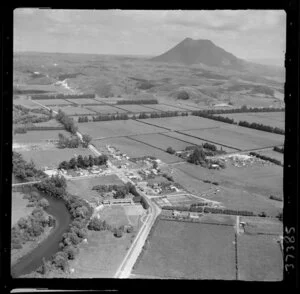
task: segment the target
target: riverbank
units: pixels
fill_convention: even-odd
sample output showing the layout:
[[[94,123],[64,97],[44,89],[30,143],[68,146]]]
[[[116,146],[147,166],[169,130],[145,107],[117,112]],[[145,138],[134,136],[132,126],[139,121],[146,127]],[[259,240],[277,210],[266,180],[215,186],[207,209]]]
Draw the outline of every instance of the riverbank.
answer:
[[[29,241],[24,244],[23,244],[21,249],[11,249],[11,267],[12,267],[18,263],[23,257],[30,253],[35,249],[45,240],[55,231],[56,224],[54,227],[51,227],[47,226],[42,234],[33,240]]]

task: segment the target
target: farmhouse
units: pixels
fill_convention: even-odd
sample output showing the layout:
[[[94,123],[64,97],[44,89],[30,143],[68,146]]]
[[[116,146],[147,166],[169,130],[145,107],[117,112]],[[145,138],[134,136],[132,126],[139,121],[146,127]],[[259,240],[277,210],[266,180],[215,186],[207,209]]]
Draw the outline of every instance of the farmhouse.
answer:
[[[123,198],[125,199],[109,199],[103,200],[102,204],[106,206],[111,205],[117,205],[132,204],[132,200],[128,198]]]

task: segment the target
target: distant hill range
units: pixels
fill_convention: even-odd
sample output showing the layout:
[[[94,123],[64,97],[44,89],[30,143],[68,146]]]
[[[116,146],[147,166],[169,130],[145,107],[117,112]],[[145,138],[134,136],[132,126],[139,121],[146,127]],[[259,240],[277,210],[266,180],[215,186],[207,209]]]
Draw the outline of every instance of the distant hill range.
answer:
[[[284,69],[277,66],[263,65],[250,62],[240,59],[220,47],[216,46],[212,41],[203,39],[195,40],[191,38],[185,38],[184,40],[163,54],[153,58],[150,60],[157,62],[174,63],[178,63],[190,66],[193,65],[202,64],[208,66],[240,71],[249,71],[253,73],[265,75],[278,75],[282,76],[284,73]]]

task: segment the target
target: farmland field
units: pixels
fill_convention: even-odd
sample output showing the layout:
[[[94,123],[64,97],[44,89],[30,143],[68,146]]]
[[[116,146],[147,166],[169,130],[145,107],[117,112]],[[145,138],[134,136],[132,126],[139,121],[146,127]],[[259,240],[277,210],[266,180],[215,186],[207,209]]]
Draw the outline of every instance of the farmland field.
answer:
[[[20,99],[15,99],[13,100],[13,104],[18,105],[20,105],[30,109],[37,109],[42,108],[41,106],[31,100],[22,98],[18,98]]]
[[[145,134],[147,135],[143,135],[131,136],[132,138],[143,142],[158,148],[165,150],[169,147],[173,147],[172,148],[177,151],[179,150],[183,150],[188,146],[190,146],[194,144],[186,143],[184,142],[176,139],[165,136],[162,134]]]
[[[154,110],[152,111],[165,111],[163,112],[172,111],[183,111],[183,109],[173,106],[164,104],[150,104],[152,105],[147,105],[147,108],[152,109]]]
[[[107,185],[112,184],[121,185],[124,183],[115,175],[107,175],[105,176],[89,177],[89,178],[74,180],[68,180],[67,183],[67,188],[68,192],[74,195],[80,196],[80,197],[89,201],[93,200],[94,197],[99,198],[101,198],[96,190],[92,190],[92,188],[96,185]]]
[[[256,281],[278,281],[283,279],[283,258],[280,246],[276,241],[276,236],[262,235],[251,235],[243,234],[238,236],[238,266],[239,280]]]
[[[44,99],[42,100],[33,100],[37,102],[38,102],[38,103],[46,106],[51,105],[72,105],[72,103],[67,101],[63,99]]]
[[[59,107],[55,106],[50,108],[54,110],[54,111],[58,111],[60,109],[68,115],[77,115],[96,114],[95,112],[82,107],[71,106],[67,106]]]
[[[31,131],[27,133],[23,134],[15,134],[13,137],[13,142],[24,143],[32,143],[36,142],[37,143],[42,141],[51,140],[58,140],[58,134],[61,133],[69,138],[70,134],[64,130],[51,130],[43,131],[37,130],[39,131]]]
[[[109,278],[113,277],[124,257],[131,243],[132,234],[125,234],[120,238],[115,237],[112,232],[108,231],[97,232],[93,231],[89,231],[87,239],[89,243],[82,243],[80,246],[80,252],[74,261],[70,261],[70,265],[75,271],[68,278]]]
[[[63,149],[43,150],[21,151],[20,152],[25,160],[28,161],[33,160],[33,161],[38,168],[57,168],[59,163],[65,160],[67,161],[69,160],[76,155],[80,155],[84,156],[93,155],[91,151],[89,149],[83,148],[67,148]]]
[[[192,143],[189,145],[193,145],[193,144],[197,145],[201,145],[208,141],[203,140],[180,133],[174,132],[168,132],[163,134],[166,136],[169,136],[184,141],[188,143]],[[218,149],[221,149],[225,151],[226,152],[234,152],[238,150],[238,149],[231,148],[222,146],[223,145],[215,144]]]
[[[245,228],[245,232],[251,234],[267,234],[278,235],[278,236],[283,234],[283,223],[280,221],[276,219],[263,218],[255,217],[241,217],[240,220],[241,221],[246,223]]]
[[[174,155],[171,155],[165,152],[153,147],[144,144],[130,139],[125,137],[121,137],[117,138],[113,138],[93,141],[93,145],[97,148],[101,149],[107,145],[110,145],[115,147],[124,153],[125,153],[130,157],[134,157],[153,156],[158,158],[167,163],[172,163],[182,161],[181,159]]]
[[[97,104],[101,105],[102,103],[94,99],[88,98],[78,98],[76,99],[64,99],[66,100],[70,102],[72,103],[70,104],[76,103],[74,104],[84,105],[93,104]]]
[[[236,148],[242,150],[248,150],[261,148],[274,146],[282,144],[284,140],[284,136],[266,132],[251,129],[247,128],[229,125],[224,126],[217,128],[207,130],[203,129],[183,131],[181,131],[185,134],[194,136],[200,139],[207,140],[214,142],[218,144],[223,144],[232,148]]]
[[[199,110],[200,108],[196,106],[191,105],[184,103],[177,103],[179,102],[175,103],[174,102],[174,107],[176,107],[182,110],[183,111],[192,111]],[[173,105],[167,104],[165,105],[173,106]]]
[[[144,119],[143,121],[150,124],[163,127],[172,130],[189,130],[210,128],[216,128],[224,124],[224,123],[204,118],[193,116],[186,116],[182,117],[180,116],[178,117],[157,118],[153,119]]]
[[[133,105],[115,105],[118,107],[125,110],[125,111],[130,112],[136,113],[145,112],[160,112],[162,111],[152,109],[147,107],[143,105],[137,105],[131,104]]]
[[[124,226],[129,224],[129,221],[126,215],[126,213],[122,205],[114,205],[113,206],[105,207],[100,211],[100,219],[106,221],[106,223],[115,227],[119,227],[123,225],[125,225]]]
[[[12,226],[17,223],[18,220],[22,217],[26,217],[31,214],[32,210],[33,212],[34,207],[27,207],[25,206],[29,203],[27,199],[23,199],[23,193],[19,192],[12,191],[12,211],[11,220],[12,218],[11,226]]]
[[[92,110],[97,113],[101,114],[116,113],[126,113],[126,111],[121,109],[117,108],[107,105],[100,105],[98,106],[86,106],[86,109],[88,109]]]
[[[117,121],[105,121],[97,122],[81,123],[78,125],[80,131],[91,136],[95,139],[99,139],[109,137],[127,136],[131,135],[140,134],[155,133],[164,132],[165,130],[160,128],[156,126],[151,126],[138,121],[130,120],[119,120]]]
[[[285,125],[284,116],[284,112],[277,112],[273,113],[243,113],[225,114],[221,114],[221,116],[230,118],[237,122],[242,121],[246,121],[250,123],[258,123],[269,126],[276,127],[283,129],[284,129]]]
[[[267,156],[271,158],[272,158],[279,160],[282,164],[284,161],[284,156],[283,154],[278,152],[271,149],[269,150],[263,150],[256,153],[258,153],[262,155]]]
[[[64,126],[55,119],[52,119],[46,122],[34,123],[34,126],[39,127],[62,127]]]
[[[133,274],[147,275],[165,278],[205,279],[219,279],[230,280],[235,279],[235,253],[233,241],[234,241],[234,231],[233,227],[229,227],[214,225],[191,223],[160,220],[157,225],[149,241],[148,247],[143,254],[141,259],[135,267]]]

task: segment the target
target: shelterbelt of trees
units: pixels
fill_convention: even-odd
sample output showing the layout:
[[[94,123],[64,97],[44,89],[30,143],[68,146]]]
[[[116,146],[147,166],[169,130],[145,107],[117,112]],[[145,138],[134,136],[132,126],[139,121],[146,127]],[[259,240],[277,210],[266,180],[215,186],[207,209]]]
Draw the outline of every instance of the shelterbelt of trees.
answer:
[[[58,135],[59,138],[58,143],[57,142],[59,148],[76,148],[80,147],[87,148],[90,143],[92,139],[92,137],[86,134],[83,134],[82,137],[82,141],[75,135],[74,135],[70,137],[69,138],[60,133]]]
[[[32,95],[31,98],[33,100],[38,100],[55,99],[73,99],[90,98],[95,98],[95,94],[89,93],[84,93],[82,94],[48,94],[36,95]]]
[[[280,162],[279,160],[263,155],[262,155],[258,153],[254,152],[250,152],[249,154],[256,157],[261,159],[267,161],[274,163],[274,164],[282,166],[281,160]]]
[[[78,128],[75,124],[74,120],[66,115],[60,108],[58,111],[58,113],[55,118],[59,122],[64,126],[67,131],[75,135],[78,130]]]
[[[275,151],[283,154],[284,152],[284,147],[280,147],[282,148],[276,146],[272,149]]]
[[[142,99],[140,100],[123,100],[117,101],[117,103],[115,104],[122,105],[126,105],[143,104],[158,104],[158,101],[155,99]]]
[[[106,155],[102,155],[94,157],[92,155],[86,156],[79,155],[78,157],[74,157],[72,158],[68,161],[63,161],[59,164],[58,168],[61,169],[67,169],[65,170],[80,168],[86,168],[91,167],[94,165],[100,166],[102,165],[106,165],[107,163],[108,158]]]

